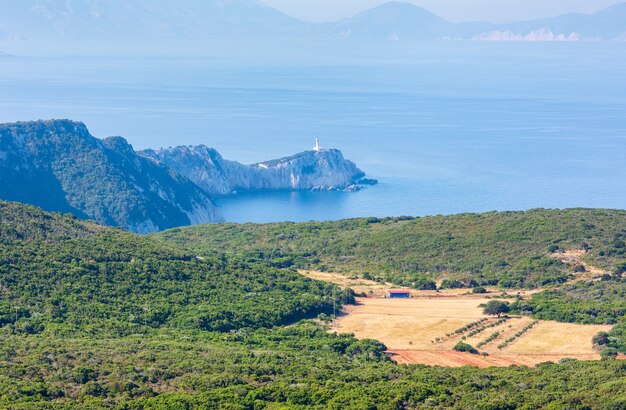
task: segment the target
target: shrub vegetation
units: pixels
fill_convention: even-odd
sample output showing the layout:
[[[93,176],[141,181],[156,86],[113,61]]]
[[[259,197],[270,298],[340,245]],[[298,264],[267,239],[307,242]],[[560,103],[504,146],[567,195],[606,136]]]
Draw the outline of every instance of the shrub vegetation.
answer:
[[[0,409],[188,409],[203,408],[243,409],[282,408],[296,409],[515,408],[623,408],[626,403],[626,363],[620,361],[547,363],[534,369],[519,367],[482,369],[396,365],[390,360],[382,343],[327,332],[327,327],[304,319],[331,315],[335,294],[341,303],[352,302],[353,296],[327,284],[303,278],[290,268],[289,257],[295,266],[321,256],[281,252],[269,254],[263,249],[221,247],[200,253],[173,243],[102,227],[67,216],[44,213],[33,207],[0,202]],[[412,220],[379,220],[371,223],[384,232],[387,224],[413,224]],[[388,251],[383,241],[374,247],[374,267]],[[521,310],[540,306],[541,298],[517,304]],[[330,252],[344,252],[344,244],[328,241]],[[356,250],[344,254],[346,266],[356,263]],[[477,275],[499,277],[493,266],[485,268]],[[613,310],[607,309],[605,315],[623,323]],[[314,231],[307,239],[320,246]],[[601,284],[613,287],[622,284],[612,280]],[[314,225],[305,224],[293,230],[300,232]],[[587,238],[592,247],[603,242]],[[620,339],[610,334],[609,345]],[[216,230],[231,229],[226,226],[213,226]],[[328,231],[318,236],[328,239]],[[348,227],[360,221],[347,221]],[[376,229],[368,224],[363,230]],[[389,266],[401,261],[396,257]],[[412,274],[423,275],[417,268]]]
[[[552,253],[561,249],[584,249],[589,251],[584,257],[587,262],[609,270],[626,271],[626,247],[622,246],[626,238],[626,211],[582,209],[558,210],[537,209],[525,212],[498,212],[417,218],[367,218],[330,222],[255,224],[224,224],[179,228],[156,234],[157,238],[188,247],[200,254],[207,255],[217,252],[233,255],[244,255],[273,263],[284,263],[285,259],[298,268],[354,273],[403,286],[422,287],[446,274],[444,286],[473,288],[477,286],[496,285],[507,288],[525,287],[530,288],[565,282],[573,272],[573,268],[560,262]]]

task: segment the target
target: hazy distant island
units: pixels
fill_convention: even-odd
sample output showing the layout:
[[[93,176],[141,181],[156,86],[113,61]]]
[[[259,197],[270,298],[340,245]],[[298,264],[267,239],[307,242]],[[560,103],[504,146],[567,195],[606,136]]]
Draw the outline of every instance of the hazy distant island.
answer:
[[[212,200],[212,196],[236,194],[240,192],[292,190],[357,191],[364,185],[376,184],[375,180],[365,178],[365,173],[335,149],[322,149],[317,142],[315,148],[289,157],[250,165],[226,160],[214,149],[201,145],[141,151],[137,152],[123,137],[94,138],[83,123],[66,120],[53,120],[14,123],[0,125],[0,199],[23,202],[39,206],[48,211],[69,212],[79,217],[141,233],[153,232],[173,227],[221,221],[221,215]]]
[[[200,1],[184,0],[173,2],[162,0],[145,1],[137,0],[111,0],[104,2],[93,2],[88,6],[77,0],[24,0],[0,2],[0,40],[60,42],[66,46],[68,40],[84,41],[96,38],[105,38],[109,40],[130,40],[144,42],[156,39],[180,39],[185,40],[219,38],[228,41],[234,38],[284,38],[341,40],[350,39],[368,39],[409,41],[424,40],[531,41],[626,41],[626,3],[618,3],[593,14],[570,13],[548,18],[500,23],[480,22],[451,22],[429,11],[411,3],[391,1],[361,12],[351,17],[327,23],[312,23],[293,18],[257,0],[214,0]]]

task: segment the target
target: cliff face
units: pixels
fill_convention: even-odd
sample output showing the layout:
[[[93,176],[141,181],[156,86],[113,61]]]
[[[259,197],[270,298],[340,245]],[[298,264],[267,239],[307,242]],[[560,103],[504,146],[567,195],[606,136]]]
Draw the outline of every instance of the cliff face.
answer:
[[[192,181],[211,195],[227,195],[235,192],[281,190],[353,190],[365,174],[352,162],[345,159],[340,151],[334,149],[302,152],[293,156],[252,165],[245,165],[237,162],[225,160],[218,152],[205,146],[181,147],[144,151],[139,153],[171,168]]]
[[[375,183],[363,178],[365,174],[337,150],[308,151],[289,157],[252,165],[225,160],[216,150],[204,146],[176,148],[136,152],[126,140],[120,137],[112,137],[101,140],[91,136],[84,124],[67,120],[55,120],[7,124],[0,124],[0,199],[33,204],[45,210],[72,213],[81,218],[92,219],[102,224],[116,226],[138,233],[148,233],[173,227],[220,221],[220,215],[210,199],[212,195],[229,195],[235,192],[283,190],[357,190],[359,183]]]
[[[354,163],[344,158],[340,150],[332,149],[324,149],[319,151],[308,151],[289,157],[253,165],[251,167],[259,179],[258,183],[247,187],[243,185],[241,189],[263,189],[321,190],[334,190],[351,188],[366,176]]]
[[[222,156],[214,149],[202,145],[195,147],[180,147],[167,149],[153,150],[147,150],[138,152],[139,155],[143,156],[174,170],[181,175],[192,181],[206,192],[213,195],[227,195],[233,191],[229,176],[247,173],[247,167],[236,162],[224,160]]]
[[[90,135],[84,124],[65,120],[54,120],[0,125],[0,199],[30,203],[51,211],[71,212],[80,217],[93,219],[101,223],[116,226],[139,233],[148,233],[177,226],[210,222],[219,219],[216,209],[208,195],[193,183],[169,169],[137,155],[130,144],[120,137],[116,137],[100,140]]]

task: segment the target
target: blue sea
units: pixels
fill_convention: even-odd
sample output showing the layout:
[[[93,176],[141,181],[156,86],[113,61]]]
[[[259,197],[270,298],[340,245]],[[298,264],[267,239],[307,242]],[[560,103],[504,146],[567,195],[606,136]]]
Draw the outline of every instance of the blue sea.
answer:
[[[111,54],[31,53],[3,48],[14,56],[0,56],[0,122],[37,119],[68,118],[85,122],[94,136],[122,135],[136,148],[204,144],[214,147],[229,159],[252,163],[285,156],[311,148],[318,137],[323,147],[338,148],[380,184],[355,193],[331,192],[290,192],[251,194],[215,199],[227,221],[248,222],[327,220],[365,216],[427,215],[539,208],[591,207],[626,208],[626,43],[485,43],[465,41],[409,45],[398,43],[348,43],[262,48],[251,46],[206,48],[196,53]]]

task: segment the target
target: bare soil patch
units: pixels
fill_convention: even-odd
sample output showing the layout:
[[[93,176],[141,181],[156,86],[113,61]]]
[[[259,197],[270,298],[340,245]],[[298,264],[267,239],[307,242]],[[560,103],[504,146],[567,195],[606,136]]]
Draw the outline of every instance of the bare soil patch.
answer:
[[[600,280],[603,275],[611,273],[586,263],[582,258],[587,253],[583,250],[569,250],[567,251],[554,253],[553,256],[562,262],[574,267],[581,266],[584,268],[584,272],[576,272],[573,282],[590,281]]]
[[[402,364],[422,364],[432,366],[459,367],[466,366],[472,366],[481,368],[496,367],[505,367],[514,365],[532,367],[545,362],[557,362],[565,357],[580,360],[598,360],[599,356],[595,354],[562,355],[536,354],[523,355],[517,354],[509,354],[503,353],[490,355],[485,357],[471,354],[452,351],[440,351],[426,350],[422,351],[412,350],[389,350],[393,360]]]
[[[388,283],[384,284],[373,281],[360,278],[352,277],[343,274],[327,272],[301,270],[298,272],[302,275],[312,279],[323,281],[335,284],[345,289],[350,288],[359,293],[364,293],[374,297],[383,297],[388,289],[393,288],[393,285]]]

